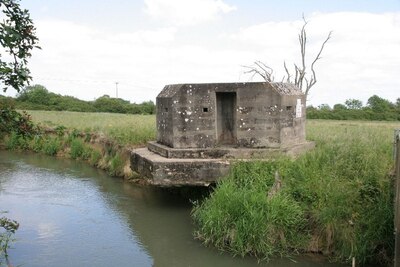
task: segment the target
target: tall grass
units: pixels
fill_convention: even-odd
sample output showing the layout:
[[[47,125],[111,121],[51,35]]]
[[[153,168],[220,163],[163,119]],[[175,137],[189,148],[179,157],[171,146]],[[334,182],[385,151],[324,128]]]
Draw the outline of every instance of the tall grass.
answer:
[[[230,176],[220,183],[208,200],[196,204],[193,211],[193,216],[198,226],[195,236],[206,243],[242,256],[249,254],[262,258],[280,254],[285,254],[300,247],[308,235],[303,231],[306,221],[303,209],[289,194],[281,192],[273,197],[268,197],[268,192],[274,182],[274,173],[277,165],[273,163],[269,164],[262,162],[239,162],[233,168]]]
[[[135,115],[123,114],[101,113],[69,112],[61,111],[27,111],[31,115],[33,121],[42,125],[51,127],[64,126],[70,129],[74,128],[83,132],[91,132],[103,135],[123,145],[131,145],[135,146],[145,144],[147,141],[155,139],[156,130],[155,119],[155,115]]]
[[[393,128],[400,127],[398,123],[379,123],[308,121],[308,138],[316,141],[317,147],[312,151],[296,159],[282,158],[267,162],[240,162],[235,165],[228,177],[222,180],[208,199],[195,205],[192,214],[197,227],[195,234],[197,238],[222,250],[227,250],[239,255],[252,254],[261,258],[301,251],[310,251],[321,252],[338,261],[350,261],[354,256],[360,264],[371,263],[383,266],[390,261],[393,250],[393,188],[390,173],[393,167],[392,152]],[[281,189],[272,197],[267,197],[275,181],[275,172],[279,173],[282,185]]]

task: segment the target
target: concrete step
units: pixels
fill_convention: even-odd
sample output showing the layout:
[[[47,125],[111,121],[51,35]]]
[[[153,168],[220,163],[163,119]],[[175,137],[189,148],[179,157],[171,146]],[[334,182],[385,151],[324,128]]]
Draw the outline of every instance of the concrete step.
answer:
[[[229,160],[217,159],[188,159],[166,158],[148,150],[147,148],[139,148],[131,151],[131,168],[147,181],[145,183],[161,186],[182,186],[186,185],[197,186],[206,186],[217,181],[221,177],[225,176],[229,173],[230,165]]]

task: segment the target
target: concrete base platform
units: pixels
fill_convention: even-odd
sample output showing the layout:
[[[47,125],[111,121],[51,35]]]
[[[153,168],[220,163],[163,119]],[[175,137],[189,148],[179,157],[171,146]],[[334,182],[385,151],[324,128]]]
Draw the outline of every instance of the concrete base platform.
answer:
[[[146,148],[136,149],[131,152],[131,168],[145,179],[146,179],[146,183],[162,186],[181,186],[185,185],[200,186],[206,186],[214,182],[219,178],[228,174],[230,166],[229,161],[218,159],[176,159],[166,158],[150,151]]]
[[[268,159],[276,157],[283,154],[295,156],[311,149],[315,148],[315,143],[308,141],[290,147],[272,148],[241,148],[229,147],[199,148],[192,148],[178,149],[169,147],[153,141],[147,143],[148,150],[166,158],[183,159]]]
[[[223,148],[195,149],[176,149],[161,145],[155,142],[150,142],[147,148],[143,148],[132,150],[131,155],[131,169],[136,172],[145,179],[146,183],[161,186],[181,186],[185,185],[200,186],[208,185],[215,182],[220,178],[229,174],[230,162],[236,160],[270,159],[283,154],[295,156],[316,147],[314,142],[305,142],[289,148],[273,149]]]

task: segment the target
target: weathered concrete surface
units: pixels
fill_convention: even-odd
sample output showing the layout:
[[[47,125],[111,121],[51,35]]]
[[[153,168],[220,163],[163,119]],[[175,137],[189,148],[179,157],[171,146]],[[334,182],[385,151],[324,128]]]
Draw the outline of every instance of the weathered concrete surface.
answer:
[[[146,183],[161,186],[172,186],[195,185],[204,186],[217,181],[217,179],[229,174],[229,163],[227,160],[217,159],[172,159],[163,157],[150,151],[146,148],[132,150],[131,159],[131,168],[142,176],[146,181]]]
[[[293,144],[305,142],[305,96],[298,88],[291,84],[285,83],[276,83],[258,82],[256,83],[226,83],[204,84],[184,84],[166,85],[157,98],[157,142],[173,148],[206,148],[220,146],[229,146],[247,148],[279,148]]]
[[[236,160],[270,159],[282,154],[297,155],[314,147],[314,143],[305,140],[305,97],[301,90],[289,83],[277,83],[259,82],[256,83],[179,84],[167,85],[157,97],[157,142],[150,142],[147,148],[132,151],[131,162],[131,168],[145,178],[148,183],[165,186],[194,185],[204,185],[215,182],[229,172],[230,162]]]
[[[175,149],[152,142],[150,142],[147,148],[143,148],[132,150],[131,155],[131,168],[145,179],[146,183],[160,186],[207,185],[214,183],[225,176],[229,173],[230,165],[236,160],[265,160],[273,158],[283,154],[295,156],[311,149],[315,146],[314,142],[307,142],[282,149],[237,149],[233,148],[195,149]]]
[[[154,142],[148,142],[147,149],[165,158],[173,158],[180,159],[178,158],[193,159],[269,159],[283,154],[295,156],[307,151],[315,147],[315,143],[313,142],[307,141],[290,146],[278,148],[258,148],[254,149],[250,148],[216,147],[210,148],[173,148]]]

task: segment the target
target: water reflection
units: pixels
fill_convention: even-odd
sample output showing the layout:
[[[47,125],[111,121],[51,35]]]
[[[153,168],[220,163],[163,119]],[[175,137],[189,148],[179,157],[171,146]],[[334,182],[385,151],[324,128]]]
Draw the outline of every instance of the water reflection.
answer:
[[[18,240],[10,254],[13,264],[27,266],[195,266],[254,266],[258,262],[250,258],[233,258],[229,255],[221,253],[211,248],[206,248],[192,238],[193,227],[190,218],[190,201],[166,190],[136,186],[119,179],[108,177],[104,172],[75,161],[54,158],[33,154],[15,153],[0,151],[0,210],[10,210],[9,216],[19,221],[21,226],[17,233]],[[338,266],[303,258],[297,258],[298,263],[287,259],[279,259],[267,263],[263,262],[257,266],[284,266],[291,267]]]

